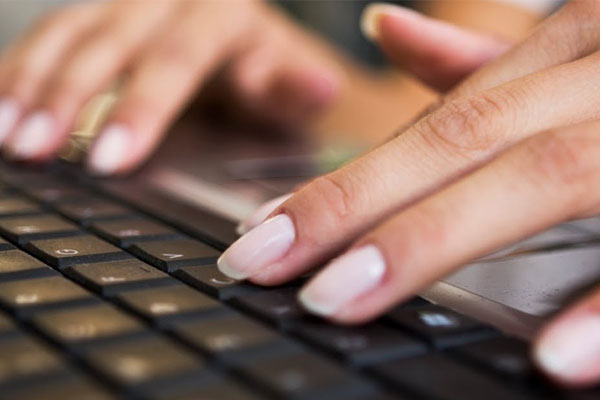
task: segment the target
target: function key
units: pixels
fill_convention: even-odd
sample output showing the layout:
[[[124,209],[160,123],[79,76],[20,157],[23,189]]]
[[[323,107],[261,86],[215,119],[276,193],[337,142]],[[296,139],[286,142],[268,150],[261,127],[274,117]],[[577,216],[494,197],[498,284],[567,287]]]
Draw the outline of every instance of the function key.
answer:
[[[83,224],[87,224],[91,221],[129,216],[134,214],[133,210],[127,208],[116,203],[106,200],[100,200],[96,198],[92,198],[73,202],[64,202],[57,204],[54,206],[57,210],[59,212],[68,218]]]
[[[11,281],[0,283],[0,302],[3,306],[20,315],[26,315],[43,309],[68,306],[97,301],[95,297],[83,288],[76,284],[61,276],[54,276],[16,281]]]
[[[94,263],[90,264],[80,264],[68,268],[67,273],[85,286],[104,295],[112,295],[127,290],[152,287],[177,281],[161,271],[137,259],[127,259],[118,261]]]
[[[38,342],[28,337],[22,336],[14,336],[16,337],[6,338],[0,341],[0,370],[0,385],[15,384],[20,381],[39,379],[42,377],[58,376],[66,372],[66,367],[63,361],[55,352]]]
[[[520,391],[515,391],[501,382],[476,370],[455,362],[439,353],[434,353],[407,359],[390,361],[373,367],[373,372],[390,384],[402,390],[407,390],[418,395],[419,398],[453,400],[504,400],[508,399],[515,400],[525,400],[531,398]]]
[[[44,276],[57,275],[58,273],[40,261],[24,252],[17,250],[0,251],[0,281],[23,279]]]
[[[188,350],[164,338],[151,336],[149,337],[126,341],[111,345],[100,346],[87,353],[85,357],[93,367],[118,385],[130,388],[149,389],[146,385],[157,386],[163,383],[183,377],[196,379],[202,375],[205,371],[204,363],[197,358]]]
[[[409,357],[425,353],[427,348],[424,343],[395,330],[377,323],[361,326],[353,327],[334,325],[327,322],[304,322],[298,325],[294,330],[297,335],[306,340],[341,359],[354,365],[362,366],[381,362],[396,358]]]
[[[258,291],[263,289],[245,282],[235,280],[226,276],[219,271],[217,266],[213,264],[214,265],[184,267],[174,272],[174,275],[189,284],[208,294],[221,300],[227,300],[233,297]]]
[[[241,296],[234,299],[234,303],[251,313],[273,324],[284,327],[308,315],[300,305],[297,300],[298,287],[285,288],[266,290]]]
[[[300,352],[282,356],[270,357],[263,359],[259,359],[243,364],[240,368],[240,373],[277,398],[300,398],[304,399],[323,398],[341,398],[356,397],[367,394],[373,391],[373,387],[357,376],[353,375],[337,365],[313,353]]]
[[[80,236],[33,241],[25,245],[26,249],[52,266],[62,268],[70,265],[82,263],[110,261],[131,258],[128,254],[108,243],[93,236],[85,235]]]
[[[7,198],[0,198],[0,217],[14,216],[29,215],[36,214],[42,212],[42,208],[36,203],[23,197],[17,196],[12,196]]]
[[[176,320],[196,315],[225,311],[226,309],[223,305],[210,297],[187,286],[181,285],[169,286],[151,289],[133,291],[122,293],[116,297],[126,306],[145,318],[155,323],[162,324]]]
[[[432,305],[431,306],[410,308],[405,309],[401,308],[397,308],[387,315],[387,319],[394,324],[399,326],[416,334],[438,348],[445,348],[464,344],[491,337],[497,335],[496,331],[465,316],[444,308]]]
[[[78,227],[55,215],[44,214],[34,216],[0,219],[0,233],[10,240],[19,244],[23,244],[29,241],[34,240],[67,236],[82,233]]]
[[[204,243],[194,240],[186,239],[174,240],[152,241],[138,243],[134,244],[130,251],[151,264],[156,266],[166,271],[171,272],[180,267],[196,264],[211,264],[215,262],[220,254],[217,250]]]
[[[202,351],[212,356],[227,360],[238,359],[256,350],[261,352],[273,346],[280,338],[277,333],[241,315],[233,314],[182,324],[174,328],[177,335]]]
[[[173,237],[177,235],[175,231],[167,226],[148,219],[135,218],[127,219],[95,222],[91,225],[90,229],[107,240],[121,247],[127,247],[135,242],[151,240],[166,239]]]
[[[145,329],[140,322],[119,310],[107,304],[99,305],[42,313],[33,318],[33,323],[45,334],[64,345],[78,345],[142,333]]]

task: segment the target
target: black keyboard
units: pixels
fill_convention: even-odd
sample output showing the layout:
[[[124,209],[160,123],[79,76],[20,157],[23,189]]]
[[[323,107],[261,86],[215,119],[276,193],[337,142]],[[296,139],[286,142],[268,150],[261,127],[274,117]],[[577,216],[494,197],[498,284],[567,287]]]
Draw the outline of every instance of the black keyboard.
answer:
[[[2,173],[0,180],[0,399],[59,399],[98,400],[111,399],[236,400],[269,399],[381,399],[453,400],[600,399],[599,390],[567,391],[554,386],[542,378],[530,362],[527,344],[453,311],[418,298],[402,304],[373,323],[357,327],[335,326],[305,313],[295,300],[302,280],[274,288],[262,288],[221,275],[214,263],[224,247],[202,234],[194,236],[166,223],[160,215],[151,215],[92,186],[44,172]]]

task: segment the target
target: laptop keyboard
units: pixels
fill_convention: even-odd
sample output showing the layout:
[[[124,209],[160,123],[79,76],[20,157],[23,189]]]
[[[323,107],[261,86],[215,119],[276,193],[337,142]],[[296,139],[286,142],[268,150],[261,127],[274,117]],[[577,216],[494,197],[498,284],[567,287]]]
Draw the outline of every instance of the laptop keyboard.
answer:
[[[275,288],[262,288],[228,278],[219,272],[215,263],[220,251],[202,237],[192,237],[163,222],[160,215],[149,215],[92,187],[43,173],[2,174],[0,186],[0,399],[71,399],[86,400],[123,399],[173,400],[332,399],[498,400],[517,399],[600,399],[599,390],[567,391],[551,385],[538,374],[529,359],[527,344],[460,314],[420,298],[405,302],[373,323],[357,327],[335,326],[305,313],[295,300],[303,280]]]

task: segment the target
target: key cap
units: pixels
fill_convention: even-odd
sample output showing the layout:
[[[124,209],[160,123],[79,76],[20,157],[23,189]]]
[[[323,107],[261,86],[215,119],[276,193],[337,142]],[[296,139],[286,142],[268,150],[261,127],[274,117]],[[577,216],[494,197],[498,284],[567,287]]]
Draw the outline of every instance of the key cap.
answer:
[[[34,317],[32,321],[38,328],[55,340],[66,345],[75,346],[141,333],[146,330],[140,322],[119,310],[107,304],[100,304],[92,306],[82,307],[74,309],[53,311],[39,314]]]
[[[179,267],[195,264],[210,264],[215,262],[219,255],[219,252],[213,248],[201,242],[188,239],[183,239],[179,240],[151,241],[146,242],[136,243],[129,249],[135,254],[149,263],[169,272],[173,271]]]
[[[395,358],[410,357],[427,352],[427,347],[424,343],[400,332],[377,323],[361,326],[349,327],[314,321],[316,322],[303,322],[294,328],[294,332],[302,338],[343,360],[355,366],[363,366]]]
[[[251,284],[241,281],[237,281],[226,276],[219,271],[216,265],[208,265],[204,266],[193,266],[180,268],[173,273],[180,279],[206,293],[221,300],[227,300],[240,295],[256,292],[263,289]]]
[[[287,288],[267,290],[240,296],[234,299],[234,303],[255,315],[273,324],[283,327],[287,327],[303,317],[307,315],[297,301],[297,296],[298,288]]]
[[[176,283],[177,281],[161,271],[137,259],[130,259],[117,261],[75,265],[67,269],[66,273],[85,286],[93,290],[106,296],[110,296],[123,291],[134,289],[148,288],[171,283]]]
[[[29,241],[50,238],[62,237],[81,233],[78,227],[57,216],[46,214],[33,216],[8,218],[0,220],[0,233],[10,240],[19,244],[23,244]]]
[[[86,400],[116,400],[117,398],[88,379],[78,376],[69,376],[57,379],[46,382],[37,382],[33,385],[29,385],[10,392],[8,394],[12,400],[63,400],[67,399]]]
[[[0,385],[22,381],[35,378],[39,379],[43,376],[57,376],[63,374],[66,370],[66,366],[62,359],[56,353],[40,343],[26,336],[14,336],[16,337],[6,338],[0,341],[0,371]]]
[[[37,277],[57,275],[58,273],[40,261],[19,250],[10,250],[0,252],[0,281],[23,279]]]
[[[70,219],[82,224],[87,224],[91,221],[116,218],[134,215],[134,211],[111,201],[107,200],[100,200],[95,197],[75,202],[67,202],[56,204],[55,207],[60,213]]]
[[[37,204],[23,197],[19,196],[13,196],[9,197],[0,199],[0,217],[29,215],[36,214],[42,212],[42,208]]]
[[[393,386],[412,392],[424,398],[428,398],[444,400],[504,400],[508,399],[515,400],[523,400],[533,398],[519,392],[514,391],[500,382],[476,370],[455,362],[440,354],[433,353],[426,355],[408,359],[391,361],[375,366],[372,371]]]
[[[207,399],[230,400],[259,400],[264,398],[253,394],[252,390],[230,379],[222,377],[210,380],[209,382],[203,381],[196,381],[183,387],[179,384],[177,388],[155,391],[151,397],[154,400],[199,400]]]
[[[11,335],[17,333],[17,328],[11,319],[3,314],[0,314],[0,337]]]
[[[167,226],[148,219],[134,218],[136,219],[126,219],[96,222],[91,225],[90,229],[112,243],[120,247],[127,247],[136,242],[151,240],[157,240],[168,239],[177,235],[175,231]]]
[[[304,352],[294,354],[272,357],[243,364],[240,368],[240,373],[257,384],[277,398],[312,399],[325,395],[329,398],[346,398],[370,392],[374,389],[363,380],[339,367],[335,364],[315,354]]]
[[[194,315],[222,312],[226,310],[223,305],[208,296],[189,287],[184,285],[176,285],[144,290],[139,290],[122,293],[117,296],[120,302],[145,318],[157,324],[162,325],[167,323],[171,323],[176,320],[188,318]]]
[[[182,324],[174,327],[175,334],[207,354],[225,360],[240,359],[255,350],[262,351],[271,346],[275,347],[274,343],[278,341],[279,335],[275,332],[247,318],[237,314],[233,314]]]
[[[198,377],[205,372],[205,364],[188,350],[166,339],[154,336],[134,340],[116,344],[97,347],[86,354],[86,358],[94,368],[120,386],[133,387],[150,384],[157,386],[164,382],[182,377]]]
[[[130,258],[128,254],[113,246],[95,237],[87,235],[73,237],[43,240],[28,242],[24,248],[54,267],[63,268],[74,264],[112,261]]]
[[[16,281],[12,281],[0,283],[0,303],[5,307],[20,316],[25,316],[44,309],[76,305],[94,302],[96,298],[83,288],[76,284],[61,276],[53,276]]]
[[[494,330],[479,323],[465,316],[456,313],[450,310],[437,306],[431,305],[431,306],[409,309],[396,309],[387,315],[388,320],[397,325],[416,334],[438,348],[446,348],[488,338],[497,334]]]
[[[521,380],[527,380],[531,378],[535,375],[535,368],[529,357],[530,352],[529,347],[526,343],[514,338],[509,338],[502,337],[458,347],[453,350],[458,354],[496,372],[504,375],[510,378]]]

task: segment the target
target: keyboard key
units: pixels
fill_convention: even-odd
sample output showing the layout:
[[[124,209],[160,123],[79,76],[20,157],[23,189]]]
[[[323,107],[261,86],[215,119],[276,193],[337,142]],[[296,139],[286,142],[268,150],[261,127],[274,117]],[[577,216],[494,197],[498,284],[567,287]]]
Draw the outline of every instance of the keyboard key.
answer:
[[[111,261],[130,258],[128,254],[113,246],[95,237],[87,235],[81,236],[33,241],[25,245],[26,249],[43,260],[47,263],[55,267],[62,268],[75,264],[95,262]]]
[[[267,290],[262,291],[245,295],[235,298],[234,303],[255,315],[269,322],[282,327],[287,327],[292,323],[307,315],[303,308],[298,304],[297,297],[298,288],[286,288]]]
[[[4,307],[8,308],[13,312],[19,315],[28,315],[39,310],[87,303],[97,301],[96,298],[83,288],[76,284],[61,276],[54,276],[16,281],[12,281],[0,283],[0,302]]]
[[[496,335],[495,331],[467,317],[438,306],[430,306],[404,309],[400,308],[395,309],[387,315],[388,320],[397,325],[416,334],[438,348],[445,348],[460,345],[490,337]]]
[[[45,276],[57,275],[58,273],[40,261],[19,250],[10,250],[0,252],[0,281],[23,279]]]
[[[372,391],[372,387],[356,376],[349,373],[335,364],[312,353],[301,352],[279,357],[271,357],[261,360],[254,360],[241,366],[240,373],[260,386],[266,391],[279,398],[310,399],[326,395],[322,398],[348,398]]]
[[[133,210],[127,208],[108,200],[102,200],[95,198],[91,198],[74,202],[67,202],[56,204],[55,207],[62,215],[79,223],[86,224],[91,221],[129,216],[133,214]]]
[[[0,337],[13,334],[17,332],[17,328],[11,319],[3,314],[0,314]]]
[[[183,239],[179,240],[151,241],[134,244],[131,248],[132,252],[149,263],[169,272],[174,270],[179,267],[196,264],[209,264],[214,263],[220,254],[217,250],[201,242],[188,239]]]
[[[148,384],[156,386],[163,382],[175,379],[182,376],[190,377],[199,376],[205,371],[204,363],[193,355],[190,351],[164,338],[151,336],[133,341],[127,341],[116,344],[97,347],[86,354],[86,358],[94,368],[121,386],[132,387]]]
[[[500,337],[459,347],[453,350],[458,354],[494,371],[514,379],[527,380],[534,376],[536,370],[530,358],[530,350],[528,344],[517,339]]]
[[[6,198],[0,198],[0,217],[12,216],[29,215],[36,214],[42,212],[42,208],[37,204],[23,197],[17,196],[13,196]]]
[[[24,192],[36,200],[45,203],[53,203],[61,201],[73,200],[90,196],[90,192],[84,189],[69,185],[60,183],[54,183],[50,182],[39,186],[27,187],[23,188]]]
[[[112,295],[127,290],[153,287],[159,285],[173,283],[177,281],[158,269],[136,259],[129,259],[117,261],[75,265],[68,268],[67,273],[85,286],[104,295]]]
[[[209,355],[228,360],[238,359],[257,349],[264,350],[275,343],[280,337],[277,333],[241,315],[234,314],[221,316],[204,320],[187,323],[177,326],[174,329],[177,335]]]
[[[151,398],[154,400],[201,400],[205,399],[232,400],[259,400],[265,398],[253,395],[250,388],[244,387],[235,381],[223,378],[215,379],[208,382],[204,381],[198,381],[186,386],[179,385],[175,389],[159,391],[158,393],[154,392]]]
[[[167,226],[148,219],[134,218],[128,219],[105,221],[97,222],[91,225],[90,229],[112,243],[120,247],[127,247],[135,242],[151,240],[167,239],[176,235],[177,233]]]
[[[342,326],[321,322],[303,322],[294,328],[294,332],[302,338],[343,360],[357,366],[362,366],[402,357],[410,357],[427,352],[427,346],[423,343],[398,331],[376,323],[363,326]]]
[[[66,367],[63,361],[56,353],[40,343],[26,336],[14,336],[16,337],[7,338],[0,340],[0,381],[0,385],[22,381],[26,379],[39,378],[43,376],[54,376],[62,374],[66,371]]]
[[[208,294],[221,300],[227,300],[237,296],[263,290],[256,286],[245,282],[232,279],[226,276],[219,271],[216,265],[207,265],[205,266],[197,266],[183,267],[174,272],[174,275],[189,284]]]
[[[120,302],[129,308],[140,314],[145,318],[159,324],[169,323],[175,320],[189,317],[195,315],[212,313],[226,310],[223,305],[210,297],[187,286],[183,285],[176,285],[144,290],[139,290],[122,293],[117,296]]]
[[[19,244],[23,244],[29,241],[34,240],[60,237],[79,234],[81,232],[76,226],[57,216],[46,214],[33,216],[8,218],[0,220],[0,233],[10,240]]]
[[[67,399],[86,400],[116,400],[117,398],[87,379],[77,376],[66,376],[59,378],[44,382],[40,382],[36,381],[35,384],[21,387],[16,390],[10,391],[10,396],[11,400],[63,400]]]
[[[508,399],[515,400],[521,400],[530,399],[530,397],[520,392],[515,391],[489,376],[454,361],[440,354],[434,353],[409,359],[391,361],[375,366],[372,371],[393,386],[409,391],[422,398],[446,400],[504,400]]]
[[[119,310],[107,304],[99,305],[42,313],[34,317],[33,322],[39,329],[57,341],[67,345],[78,345],[96,341],[100,341],[141,333],[145,330],[140,322]]]

